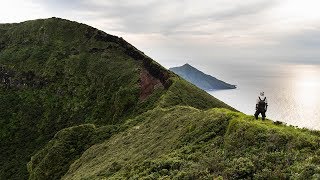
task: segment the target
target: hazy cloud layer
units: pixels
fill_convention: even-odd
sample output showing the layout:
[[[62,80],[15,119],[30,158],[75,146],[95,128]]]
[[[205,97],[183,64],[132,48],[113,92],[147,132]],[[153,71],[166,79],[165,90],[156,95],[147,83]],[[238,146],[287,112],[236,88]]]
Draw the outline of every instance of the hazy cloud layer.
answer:
[[[320,12],[318,8],[320,4],[317,0],[203,0],[196,1],[190,0],[139,0],[133,1],[123,0],[31,0],[27,2],[20,0],[11,0],[0,5],[0,22],[11,22],[55,16],[83,22],[101,29],[109,33],[123,37],[155,59],[166,66],[170,66],[187,62],[192,62],[202,64],[241,62],[261,63],[262,61],[304,63],[319,63],[320,51]]]

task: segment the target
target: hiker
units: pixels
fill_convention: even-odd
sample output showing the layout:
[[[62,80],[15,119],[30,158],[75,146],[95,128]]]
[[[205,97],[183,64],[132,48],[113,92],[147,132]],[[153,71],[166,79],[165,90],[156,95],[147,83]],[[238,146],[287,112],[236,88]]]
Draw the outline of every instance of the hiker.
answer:
[[[267,110],[268,102],[267,104],[267,99],[264,94],[264,92],[260,92],[260,97],[259,95],[257,100],[256,107],[256,111],[254,115],[256,120],[257,120],[260,113],[261,113],[262,117],[262,120],[265,120],[266,115],[265,114]]]

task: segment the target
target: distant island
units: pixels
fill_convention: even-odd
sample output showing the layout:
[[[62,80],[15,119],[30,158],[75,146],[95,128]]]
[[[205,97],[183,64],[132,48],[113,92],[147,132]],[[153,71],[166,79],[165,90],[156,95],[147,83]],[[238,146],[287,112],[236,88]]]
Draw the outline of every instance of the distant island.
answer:
[[[186,80],[190,82],[200,88],[207,91],[210,90],[232,89],[236,89],[236,85],[229,84],[214,77],[210,75],[204,73],[187,63],[182,66],[178,67],[169,68],[170,71],[172,71],[182,77]]]

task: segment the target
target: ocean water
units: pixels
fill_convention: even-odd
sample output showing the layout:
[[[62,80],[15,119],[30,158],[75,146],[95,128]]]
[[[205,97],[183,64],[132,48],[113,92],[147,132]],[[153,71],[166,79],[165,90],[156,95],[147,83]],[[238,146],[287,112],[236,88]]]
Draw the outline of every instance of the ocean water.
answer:
[[[237,64],[239,65],[218,65],[214,67],[204,68],[205,72],[224,80],[237,85],[237,89],[231,90],[225,90],[209,91],[210,94],[221,100],[242,112],[249,115],[253,115],[255,111],[255,106],[256,100],[260,91],[264,91],[266,96],[268,99],[268,110],[266,114],[268,119],[275,121],[281,121],[294,126],[320,130],[320,65],[301,65],[293,64],[271,65],[266,65],[254,66]]]

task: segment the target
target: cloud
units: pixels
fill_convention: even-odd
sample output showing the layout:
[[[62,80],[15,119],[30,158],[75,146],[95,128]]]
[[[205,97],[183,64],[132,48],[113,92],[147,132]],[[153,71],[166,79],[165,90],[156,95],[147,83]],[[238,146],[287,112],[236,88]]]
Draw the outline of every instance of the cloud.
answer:
[[[202,31],[196,27],[207,26],[213,26],[208,30],[213,31],[219,22],[224,21],[243,18],[245,16],[249,16],[256,15],[265,10],[271,7],[276,3],[272,0],[245,1],[233,0],[216,0],[212,1],[204,0],[197,1],[185,0],[161,0],[163,1],[151,0],[144,1],[112,0],[105,1],[99,0],[87,0],[89,1],[77,0],[66,1],[58,0],[57,1],[51,0],[43,1],[37,0],[33,0],[42,4],[50,11],[60,11],[60,13],[71,13],[90,15],[89,19],[94,20],[100,19],[102,24],[107,19],[109,24],[105,24],[105,28],[115,31],[130,33],[156,33],[168,35],[175,34],[188,34],[193,33],[194,35],[209,34],[206,30]],[[220,6],[216,8],[216,4],[220,4]],[[185,31],[187,27],[189,31]],[[109,22],[111,18],[112,23]]]
[[[320,14],[317,8],[320,3],[316,0],[301,1],[297,0],[200,0],[137,0],[133,1],[125,0],[32,0],[27,2],[20,0],[13,0],[9,2],[21,2],[23,9],[19,15],[19,20],[24,18],[45,17],[55,16],[74,20],[94,26],[109,33],[121,36],[160,62],[169,62],[170,60],[183,61],[191,59],[208,63],[214,60],[223,62],[236,60],[243,61],[272,61],[295,62],[302,58],[315,63],[320,56],[318,51],[320,44],[319,36]],[[14,6],[10,10],[6,14],[10,14]]]
[[[40,4],[28,1],[15,0],[11,0],[9,1],[5,1],[0,3],[0,23],[10,23],[19,22],[27,20],[34,19],[38,18],[38,17],[46,15],[46,13],[42,7],[42,5]]]
[[[285,42],[286,40],[287,45],[293,45],[298,48],[300,48],[319,49],[320,45],[320,28],[314,29],[307,29],[299,32],[290,36],[291,37],[286,37]]]

